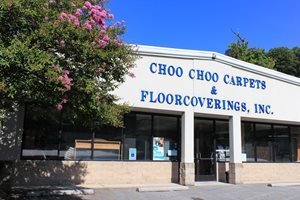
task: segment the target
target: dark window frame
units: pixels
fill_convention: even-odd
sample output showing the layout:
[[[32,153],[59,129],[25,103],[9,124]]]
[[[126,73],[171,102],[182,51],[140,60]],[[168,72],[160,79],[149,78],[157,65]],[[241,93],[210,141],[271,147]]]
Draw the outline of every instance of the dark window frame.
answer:
[[[216,153],[216,147],[217,149],[216,144],[217,136],[216,131],[217,133],[216,122],[219,121],[224,122],[228,122],[228,126],[229,124],[229,119],[216,118],[204,117],[194,117],[194,122],[195,120],[211,120],[213,123],[213,131],[212,135],[214,144],[213,143],[214,149],[214,153],[215,155]],[[214,160],[215,164],[217,162],[229,162],[229,161],[228,159],[227,161],[225,157],[225,161],[217,161],[216,157],[214,154]],[[228,138],[229,141],[228,142],[230,146],[230,138]],[[230,137],[229,134],[229,129],[228,132],[228,137]],[[194,127],[195,125],[195,121],[194,123]],[[194,154],[194,158],[195,160],[195,156]],[[195,136],[195,133],[194,134]],[[194,142],[195,144],[195,141]],[[194,153],[195,155],[195,152]]]
[[[150,115],[151,117],[151,133],[150,137],[153,138],[154,136],[154,116],[159,116],[172,117],[177,118],[177,130],[176,137],[178,146],[177,149],[177,159],[176,161],[166,160],[153,160],[153,151],[152,149],[153,145],[153,141],[151,138],[150,145],[150,160],[124,160],[124,159],[121,161],[136,162],[180,162],[181,160],[181,122],[181,117],[180,115],[176,115],[159,113],[154,113],[137,111],[133,111],[127,114],[133,114]],[[124,141],[122,141],[122,146],[124,145]],[[124,134],[124,139],[125,137],[125,132]],[[124,117],[125,119],[125,116]],[[123,153],[124,155],[124,152]]]
[[[125,153],[124,148],[124,143],[126,136],[125,129],[126,127],[121,128],[121,147],[120,160],[102,160],[100,161],[131,162],[180,162],[181,158],[181,115],[164,114],[160,113],[141,112],[137,111],[133,111],[129,113],[126,114],[129,114],[137,114],[150,115],[151,117],[151,138],[152,138],[153,138],[154,132],[154,116],[161,116],[172,117],[176,118],[177,125],[176,129],[177,129],[175,138],[178,145],[177,150],[177,158],[175,161],[169,160],[153,160],[153,151],[152,149],[153,143],[152,139],[151,139],[150,144],[150,160],[124,160],[125,155],[123,154]],[[60,155],[60,151],[62,135],[64,131],[63,130],[63,125],[62,121],[63,117],[63,111],[61,111],[60,114],[60,118],[58,134],[58,138],[57,147],[58,151],[57,156],[50,158],[38,158],[31,156],[23,156],[24,142],[26,135],[24,131],[22,136],[21,153],[21,160],[64,160]],[[93,135],[94,135],[92,129],[89,134],[92,140],[91,149],[91,159],[87,161],[95,161],[93,158],[93,148],[94,144]],[[24,120],[25,122],[26,113],[28,113],[28,108],[29,107],[25,106],[25,111]],[[123,121],[125,122],[126,113],[124,116],[123,114]],[[24,125],[24,129],[25,131],[27,125],[25,123]],[[74,161],[81,161],[79,160],[71,160]]]
[[[252,145],[254,145],[254,151],[255,161],[243,161],[243,163],[300,163],[296,161],[293,161],[292,156],[292,144],[291,139],[292,141],[291,127],[300,127],[300,126],[296,125],[285,124],[277,123],[258,122],[252,121],[243,121],[242,119],[241,123],[251,123],[253,126],[253,133],[254,131]],[[261,162],[257,161],[257,140],[256,135],[257,137],[256,125],[258,124],[271,125],[272,135],[272,161],[268,162]],[[289,160],[288,162],[278,161],[275,160],[275,149],[274,145],[275,141],[275,133],[274,126],[286,126],[288,127],[289,147],[290,150],[289,155]]]

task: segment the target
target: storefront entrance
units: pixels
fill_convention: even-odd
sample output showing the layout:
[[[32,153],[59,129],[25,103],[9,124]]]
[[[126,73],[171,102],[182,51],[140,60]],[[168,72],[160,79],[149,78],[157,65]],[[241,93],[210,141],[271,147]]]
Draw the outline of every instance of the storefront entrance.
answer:
[[[216,181],[216,162],[226,160],[226,152],[228,156],[229,142],[229,129],[227,120],[221,120],[195,118],[194,135],[194,151],[195,173],[195,181]]]

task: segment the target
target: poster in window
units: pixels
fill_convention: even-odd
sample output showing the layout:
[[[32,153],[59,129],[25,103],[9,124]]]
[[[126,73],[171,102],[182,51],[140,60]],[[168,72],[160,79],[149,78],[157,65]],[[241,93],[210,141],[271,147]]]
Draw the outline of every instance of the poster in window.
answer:
[[[164,138],[162,137],[153,137],[153,160],[164,160]]]
[[[136,160],[136,155],[137,151],[136,148],[129,148],[129,160]]]

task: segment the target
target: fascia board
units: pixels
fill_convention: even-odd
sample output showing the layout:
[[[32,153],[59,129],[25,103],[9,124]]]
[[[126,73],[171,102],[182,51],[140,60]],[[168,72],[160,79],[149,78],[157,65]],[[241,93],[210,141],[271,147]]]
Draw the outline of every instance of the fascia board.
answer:
[[[229,65],[236,68],[247,71],[264,76],[285,82],[295,85],[300,86],[300,78],[289,75],[273,70],[253,64],[242,61],[219,53],[208,51],[189,50],[172,48],[161,47],[141,45],[132,46],[137,53],[137,54],[143,56],[143,55],[177,58],[190,59],[211,60],[225,64]]]

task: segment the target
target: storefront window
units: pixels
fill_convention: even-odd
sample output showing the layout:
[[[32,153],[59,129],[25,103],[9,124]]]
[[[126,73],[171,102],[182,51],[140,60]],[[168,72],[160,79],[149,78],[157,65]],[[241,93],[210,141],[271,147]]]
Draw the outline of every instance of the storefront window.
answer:
[[[290,157],[292,157],[292,161],[295,162],[300,162],[300,127],[297,127],[293,126],[290,128],[291,132],[291,147],[292,151],[291,152],[292,156]]]
[[[278,125],[274,125],[274,154],[275,162],[290,162],[290,149],[289,132],[289,128],[288,126]]]
[[[284,125],[270,124],[253,123],[247,122],[242,122],[242,145],[243,153],[247,153],[247,161],[264,162],[292,162],[298,161],[299,154],[298,149],[298,142],[300,138],[300,127]]]
[[[246,161],[250,162],[254,162],[255,160],[255,154],[254,137],[254,124],[252,123],[242,123],[242,152],[245,156],[246,157]]]
[[[95,129],[94,148],[93,160],[122,160],[122,128],[118,128],[109,126],[103,126]]]
[[[230,153],[229,148],[230,150],[229,143],[229,125],[228,121],[215,120],[215,128],[216,146],[216,150],[218,161],[229,161],[230,159]]]
[[[256,148],[257,158],[257,162],[272,162],[273,160],[273,156],[272,145],[273,141],[272,130],[272,126],[269,124],[257,124],[255,125],[256,137]]]
[[[152,117],[151,115],[141,114],[137,114],[133,113],[125,116],[125,128],[124,151],[124,160],[151,160],[151,148],[150,150],[151,144],[151,123]]]
[[[25,119],[25,128],[23,142],[22,157],[28,159],[50,159],[73,160],[168,160],[175,161],[178,157],[178,141],[180,141],[178,134],[179,118],[175,116],[163,116],[151,114],[131,113],[127,114],[124,118],[124,128],[117,128],[106,126],[98,127],[96,121],[94,128],[86,128],[79,122],[74,122],[70,119],[68,119],[67,110],[62,113],[55,110],[51,111],[48,109],[42,110],[28,107]],[[157,144],[158,149],[161,154],[161,159],[154,159],[154,154],[153,144]]]
[[[81,126],[77,123],[73,124],[68,121],[64,120],[62,124],[62,133],[60,143],[60,157],[61,159],[70,160],[90,160],[91,158],[91,133],[90,129]]]
[[[26,114],[24,122],[24,131],[22,147],[22,157],[26,158],[30,157],[36,159],[52,159],[57,158],[58,154],[58,146],[59,136],[58,138],[60,119],[60,113],[54,110],[49,111],[48,109],[43,109],[32,106],[28,106],[26,110]]]
[[[178,122],[177,117],[165,116],[154,116],[153,127],[153,160],[177,160],[178,148],[177,138],[178,132]]]

